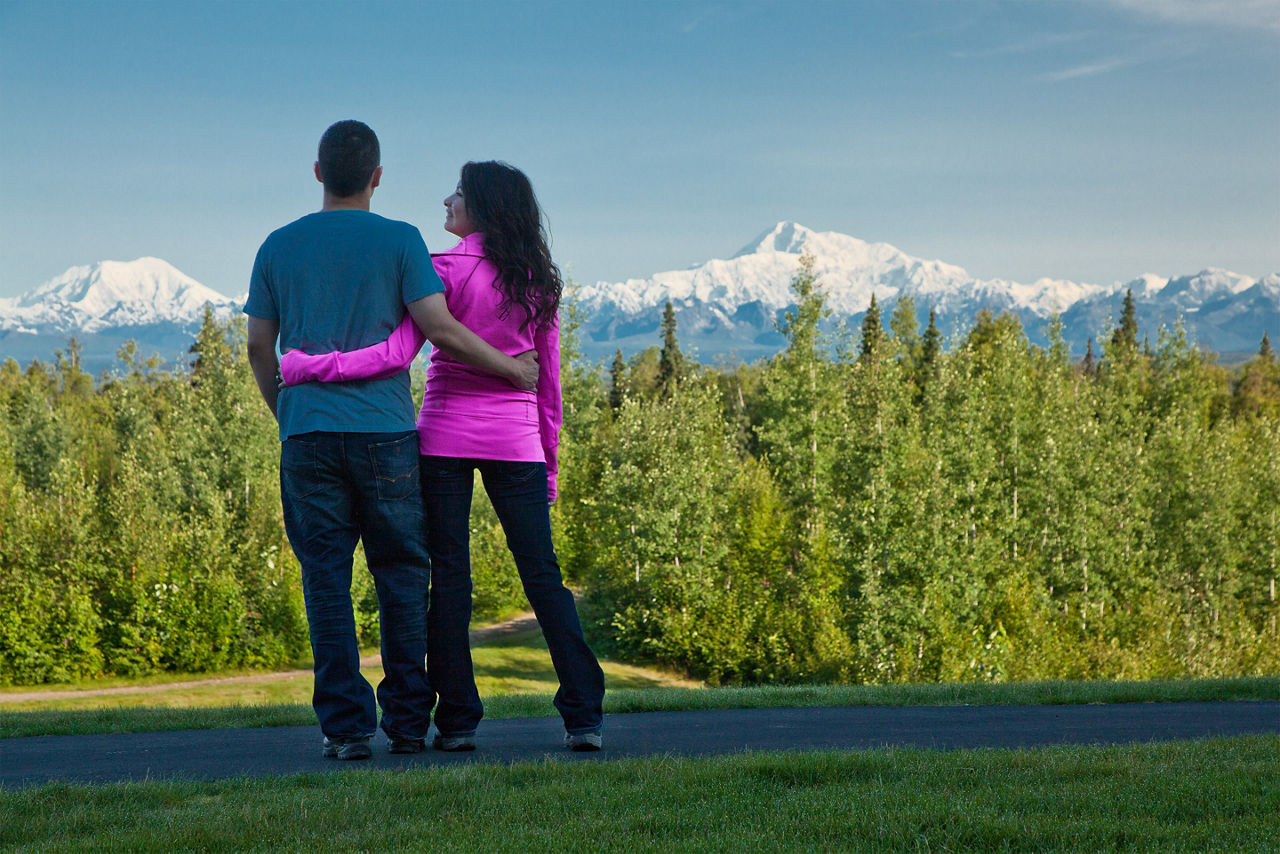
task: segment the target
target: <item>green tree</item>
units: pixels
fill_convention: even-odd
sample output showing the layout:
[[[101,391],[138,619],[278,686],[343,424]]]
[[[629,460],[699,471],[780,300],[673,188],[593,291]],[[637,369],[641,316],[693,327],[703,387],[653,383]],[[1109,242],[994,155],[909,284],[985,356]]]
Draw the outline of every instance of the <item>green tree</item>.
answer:
[[[833,498],[832,470],[837,458],[838,442],[846,430],[845,393],[840,369],[829,360],[819,324],[830,312],[814,269],[814,259],[806,253],[790,283],[796,298],[795,308],[787,311],[778,327],[789,344],[771,360],[764,373],[755,431],[759,453],[788,505],[793,525],[790,535],[791,566],[797,589],[804,592],[796,601],[797,616],[820,650],[808,667],[822,667],[826,674],[847,673],[852,652],[839,603],[843,581],[835,553],[835,532],[829,521]]]
[[[10,436],[14,446],[14,464],[30,491],[44,491],[50,488],[56,467],[62,458],[68,443],[67,429],[54,406],[54,378],[45,366],[37,362],[27,370],[25,380],[9,401]]]
[[[1136,307],[1131,288],[1126,290],[1120,322],[1112,334],[1111,343],[1113,348],[1126,351],[1135,351],[1137,347],[1137,340],[1138,326],[1136,318]]]
[[[1081,370],[1084,375],[1091,378],[1096,377],[1097,371],[1097,361],[1093,349],[1093,338],[1089,338],[1087,344],[1086,352],[1081,363]]]
[[[922,394],[929,384],[937,375],[939,358],[942,348],[942,336],[936,325],[935,311],[930,307],[928,324],[922,337],[920,352],[919,369],[917,373],[917,382],[921,389]]]
[[[1280,368],[1266,333],[1264,333],[1258,352],[1244,367],[1234,387],[1230,404],[1231,414],[1237,418],[1266,418],[1280,421]]]
[[[684,358],[680,350],[676,334],[677,322],[672,304],[669,299],[665,305],[661,325],[663,336],[663,342],[659,358],[657,382],[660,392],[665,396],[669,396],[677,383],[681,380],[684,370]]]
[[[609,406],[611,411],[616,412],[621,406],[626,396],[625,388],[626,378],[626,364],[622,355],[621,349],[617,349],[610,368]]]
[[[872,359],[876,354],[884,337],[880,310],[873,292],[861,325],[861,333],[859,347],[859,360]]]
[[[819,323],[830,314],[815,272],[813,256],[801,255],[799,271],[792,278],[791,287],[796,296],[796,308],[787,311],[778,328],[787,339],[787,347],[773,358],[764,376],[759,420],[755,428],[760,451],[794,510],[803,531],[813,531],[829,495],[829,472],[833,459],[835,438],[841,434],[844,398],[834,367],[825,355],[820,338]]]
[[[588,531],[592,541],[574,552],[589,583],[582,610],[604,648],[640,659],[707,667],[707,656],[699,644],[714,635],[706,620],[728,620],[729,614],[720,612],[721,568],[729,541],[724,530],[729,509],[723,502],[707,500],[707,496],[730,494],[738,458],[713,396],[695,386],[656,401],[625,400],[611,429],[600,433],[592,450],[601,462],[591,500],[582,502],[580,530]]]

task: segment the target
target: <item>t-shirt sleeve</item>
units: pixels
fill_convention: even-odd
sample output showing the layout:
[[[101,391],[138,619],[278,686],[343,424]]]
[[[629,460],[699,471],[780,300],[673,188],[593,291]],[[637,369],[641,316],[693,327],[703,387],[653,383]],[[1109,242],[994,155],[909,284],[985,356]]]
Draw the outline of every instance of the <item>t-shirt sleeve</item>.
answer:
[[[403,256],[401,284],[403,302],[407,304],[444,290],[444,286],[432,263],[431,257],[419,230],[410,225]]]
[[[267,246],[265,242],[257,253],[252,271],[248,296],[243,312],[248,315],[261,319],[279,321],[279,311],[269,283],[269,266]]]

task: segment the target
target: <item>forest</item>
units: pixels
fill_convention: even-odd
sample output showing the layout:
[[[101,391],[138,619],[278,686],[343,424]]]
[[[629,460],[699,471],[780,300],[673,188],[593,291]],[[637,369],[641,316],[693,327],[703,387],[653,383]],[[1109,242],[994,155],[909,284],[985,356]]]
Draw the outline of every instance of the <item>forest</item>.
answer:
[[[904,298],[886,320],[873,302],[860,329],[830,328],[823,290],[806,258],[791,283],[796,305],[779,325],[787,344],[774,358],[750,364],[701,365],[681,352],[674,312],[667,306],[660,340],[643,353],[600,366],[578,356],[573,302],[562,311],[565,418],[561,449],[561,498],[552,510],[559,556],[596,650],[623,661],[660,663],[712,684],[1132,679],[1280,673],[1280,604],[1276,600],[1280,531],[1280,365],[1265,335],[1251,361],[1228,369],[1188,341],[1182,329],[1139,330],[1131,302],[1081,359],[1069,354],[1054,325],[1046,348],[1032,346],[1015,315],[981,314],[970,330],[947,339]],[[118,675],[279,667],[306,660],[309,653],[299,574],[280,521],[276,427],[247,369],[243,320],[220,321],[208,312],[186,364],[168,368],[126,346],[114,371],[96,378],[81,371],[74,340],[50,362],[0,364],[0,684],[37,684]],[[496,519],[478,489],[471,530],[477,619],[494,618],[526,607]],[[353,594],[363,643],[377,645],[377,613],[371,582],[358,564]]]

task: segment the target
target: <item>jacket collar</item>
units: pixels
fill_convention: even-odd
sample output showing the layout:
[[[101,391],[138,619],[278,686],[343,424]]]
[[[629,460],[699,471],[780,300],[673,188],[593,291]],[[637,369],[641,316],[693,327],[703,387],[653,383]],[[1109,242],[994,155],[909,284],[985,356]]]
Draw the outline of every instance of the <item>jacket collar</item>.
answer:
[[[460,240],[452,249],[448,250],[448,254],[474,255],[483,257],[483,234],[475,232]]]

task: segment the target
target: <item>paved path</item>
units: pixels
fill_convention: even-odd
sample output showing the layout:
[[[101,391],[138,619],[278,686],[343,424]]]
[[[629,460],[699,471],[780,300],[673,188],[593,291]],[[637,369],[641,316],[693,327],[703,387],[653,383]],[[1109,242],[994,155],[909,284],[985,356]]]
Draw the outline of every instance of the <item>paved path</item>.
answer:
[[[0,739],[0,789],[62,781],[88,783],[168,779],[209,779],[365,769],[397,769],[477,762],[506,763],[543,760],[594,761],[662,755],[701,756],[752,751],[854,749],[906,746],[947,749],[985,747],[1014,748],[1161,741],[1247,734],[1280,734],[1280,701],[1033,706],[872,706],[639,713],[607,716],[604,752],[578,755],[562,750],[559,718],[491,720],[481,724],[478,751],[467,754],[426,753],[412,756],[390,756],[381,735],[375,739],[373,760],[347,763],[321,757],[318,726]]]

